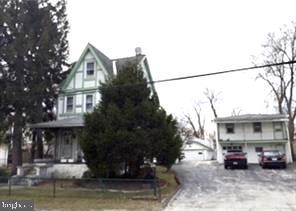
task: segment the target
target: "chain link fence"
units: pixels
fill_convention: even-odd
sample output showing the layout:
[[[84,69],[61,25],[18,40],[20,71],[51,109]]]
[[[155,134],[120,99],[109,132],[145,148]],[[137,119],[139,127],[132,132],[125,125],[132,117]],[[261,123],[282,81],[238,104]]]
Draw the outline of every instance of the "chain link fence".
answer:
[[[65,179],[57,178],[27,177],[13,176],[11,177],[0,177],[0,196],[31,197],[31,198],[38,197],[68,197],[75,198],[73,197],[81,198],[85,197],[87,198],[98,197],[109,198],[107,197],[130,198],[153,198],[161,200],[161,192],[159,178],[149,179],[125,179],[93,178],[89,179],[81,178],[82,179],[71,178]]]

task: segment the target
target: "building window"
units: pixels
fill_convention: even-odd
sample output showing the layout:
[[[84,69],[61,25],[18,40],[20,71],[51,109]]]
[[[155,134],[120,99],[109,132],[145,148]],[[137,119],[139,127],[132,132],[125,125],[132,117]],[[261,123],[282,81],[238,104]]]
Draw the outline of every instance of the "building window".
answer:
[[[86,110],[87,112],[92,111],[93,107],[93,95],[87,95],[86,98]]]
[[[253,131],[256,133],[261,133],[262,131],[262,127],[261,122],[257,122],[253,123]]]
[[[87,62],[86,67],[86,75],[89,76],[93,76],[94,74],[94,62]]]
[[[73,96],[68,96],[66,99],[66,104],[67,102],[66,107],[66,111],[69,112],[73,112]]]
[[[280,122],[274,122],[273,127],[274,127],[274,131],[277,132],[282,132],[282,123]]]
[[[255,147],[255,152],[257,153],[261,153],[263,151],[263,147]]]
[[[223,146],[223,149],[228,151],[229,152],[242,152],[242,146],[227,146],[224,148]]]
[[[226,124],[226,133],[234,133],[234,124],[233,123],[230,123]]]

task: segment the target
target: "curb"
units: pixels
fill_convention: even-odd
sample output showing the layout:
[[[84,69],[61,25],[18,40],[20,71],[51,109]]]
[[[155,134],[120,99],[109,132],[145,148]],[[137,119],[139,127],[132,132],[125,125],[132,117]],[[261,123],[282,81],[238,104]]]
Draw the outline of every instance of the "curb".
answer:
[[[183,186],[180,181],[175,172],[174,171],[175,179],[178,185],[174,193],[170,196],[166,198],[160,203],[162,203],[162,207],[164,210],[167,206],[168,208],[169,203],[175,199]]]

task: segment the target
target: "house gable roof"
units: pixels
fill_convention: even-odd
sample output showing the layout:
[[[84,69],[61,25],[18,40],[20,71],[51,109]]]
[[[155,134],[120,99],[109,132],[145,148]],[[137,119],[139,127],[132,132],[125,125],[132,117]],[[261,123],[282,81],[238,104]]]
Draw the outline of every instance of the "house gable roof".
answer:
[[[234,123],[255,122],[261,122],[284,121],[288,121],[287,115],[281,114],[244,114],[246,115],[242,115],[225,117],[216,118],[214,121],[217,123]]]
[[[74,76],[81,63],[85,57],[88,52],[91,52],[94,56],[96,60],[100,65],[103,69],[104,72],[108,75],[113,75],[112,62],[109,58],[96,48],[92,45],[89,43],[88,43],[80,57],[71,70],[69,74],[65,80],[61,85],[62,90],[66,88],[67,87]]]
[[[88,43],[80,57],[77,62],[74,62],[67,74],[67,75],[66,79],[62,82],[60,86],[62,90],[66,89],[72,79],[75,75],[76,72],[84,58],[87,53],[87,52],[91,52],[94,56],[96,60],[100,65],[103,69],[106,75],[113,76],[114,74],[113,63],[114,61],[116,65],[116,69],[118,70],[122,69],[128,65],[138,65],[142,63],[145,69],[144,71],[147,73],[147,79],[150,83],[151,82],[153,81],[152,77],[146,56],[147,55],[140,54],[135,56],[111,59],[95,47],[92,44]],[[154,94],[156,94],[156,90],[155,89],[154,84],[151,84],[151,87]]]

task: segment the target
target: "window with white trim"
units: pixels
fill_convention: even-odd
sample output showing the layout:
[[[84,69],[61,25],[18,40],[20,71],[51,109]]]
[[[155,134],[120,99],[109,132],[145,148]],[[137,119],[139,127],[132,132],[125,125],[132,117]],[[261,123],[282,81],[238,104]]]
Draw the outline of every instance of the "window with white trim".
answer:
[[[86,95],[86,105],[85,103],[86,107],[86,111],[89,112],[93,110],[93,95]]]
[[[95,67],[94,62],[87,62],[86,65],[86,75],[87,77],[94,76],[94,69]]]
[[[74,104],[72,103],[74,102],[73,98],[74,100],[73,96],[67,96],[66,99],[66,112],[73,112]]]

